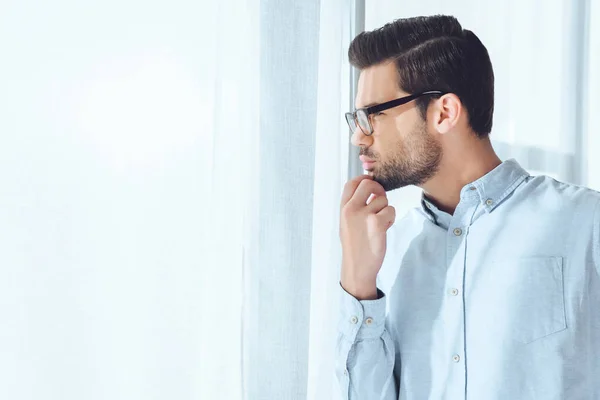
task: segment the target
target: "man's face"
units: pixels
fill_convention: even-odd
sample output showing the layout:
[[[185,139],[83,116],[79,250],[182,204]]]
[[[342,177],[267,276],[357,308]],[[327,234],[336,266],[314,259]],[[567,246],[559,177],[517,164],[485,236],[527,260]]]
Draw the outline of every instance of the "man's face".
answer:
[[[378,115],[370,115],[373,132],[371,136],[365,136],[359,128],[352,134],[352,143],[360,148],[360,155],[376,161],[367,166],[367,172],[388,191],[409,185],[421,185],[434,176],[438,169],[443,154],[441,145],[428,128],[427,122],[422,118],[414,101],[385,111]],[[371,67],[361,71],[355,105],[358,108],[381,103],[409,95],[398,88],[397,70],[393,62]]]

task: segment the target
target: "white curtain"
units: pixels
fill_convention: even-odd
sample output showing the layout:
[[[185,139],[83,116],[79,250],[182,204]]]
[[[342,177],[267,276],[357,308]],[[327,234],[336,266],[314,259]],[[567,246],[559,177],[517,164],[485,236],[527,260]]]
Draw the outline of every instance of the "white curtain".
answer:
[[[594,0],[527,0],[488,1],[468,0],[453,1],[431,0],[420,2],[383,0],[379,2],[366,2],[366,30],[372,30],[394,19],[422,15],[448,14],[456,16],[464,28],[474,31],[487,48],[494,68],[496,89],[494,123],[491,138],[494,146],[502,159],[515,158],[533,174],[546,174],[561,180],[594,188],[600,190],[600,165],[595,154],[600,151],[599,128],[591,120],[599,104],[597,99],[600,44],[598,2]],[[421,191],[412,187],[395,191],[390,195],[400,214],[416,205]]]
[[[227,20],[227,12],[236,22],[236,34],[250,42],[257,35],[248,27],[257,20],[257,6],[242,2],[226,11],[215,2],[114,0],[100,2],[4,0],[0,9],[0,136],[0,316],[0,399],[37,399],[241,399],[240,366],[241,253],[239,218],[237,195],[245,188],[233,156],[223,150],[218,161],[238,173],[228,177],[213,173],[213,149],[226,140],[234,153],[244,135],[235,121],[251,112],[238,92],[236,76],[214,76],[235,69],[229,65],[215,66],[217,19]],[[221,263],[214,264],[209,250],[227,225],[232,245],[221,253]],[[248,71],[252,47],[237,46],[239,73]],[[229,102],[229,113],[215,106],[216,85]],[[221,135],[213,144],[211,130],[233,128],[228,139]],[[223,209],[212,210],[208,202],[219,201]]]
[[[586,18],[585,26],[587,33],[585,44],[586,54],[584,62],[584,99],[583,104],[585,105],[584,116],[584,126],[585,138],[583,141],[587,146],[587,185],[596,190],[600,191],[600,157],[596,156],[600,149],[600,128],[595,118],[600,108],[600,2],[596,0],[588,0],[585,14]]]
[[[339,239],[339,205],[341,190],[347,178],[349,132],[343,118],[349,99],[349,68],[346,55],[349,42],[350,3],[342,0],[300,2],[272,0],[262,0],[261,5],[260,65],[258,98],[260,119],[257,133],[251,140],[257,150],[249,192],[240,198],[248,200],[244,266],[244,385],[246,399],[303,399],[328,400],[337,398],[338,391],[335,386],[333,354],[335,349],[340,254]]]
[[[5,0],[0,8],[0,262],[0,399],[77,399],[328,400],[337,398],[333,369],[340,253],[338,238],[339,197],[347,177],[349,133],[341,114],[351,105],[349,68],[347,61],[352,3],[344,0],[302,1],[255,0],[144,2],[140,0],[108,0],[96,3],[59,0],[53,2]],[[490,51],[497,75],[497,110],[493,137],[504,156],[517,155],[529,167],[600,187],[597,129],[593,123],[600,85],[598,2],[499,2],[485,6],[478,2],[385,2],[367,2],[367,30],[403,16],[450,12],[479,35]],[[419,190],[401,189],[399,213],[414,203]]]
[[[338,229],[339,196],[346,177],[348,132],[342,116],[348,102],[349,3],[342,0],[301,2],[258,0],[144,2],[139,0],[111,0],[95,3],[60,0],[52,2],[7,0],[0,6],[0,137],[0,316],[0,399],[42,399],[179,399],[334,399],[333,360],[339,260]]]

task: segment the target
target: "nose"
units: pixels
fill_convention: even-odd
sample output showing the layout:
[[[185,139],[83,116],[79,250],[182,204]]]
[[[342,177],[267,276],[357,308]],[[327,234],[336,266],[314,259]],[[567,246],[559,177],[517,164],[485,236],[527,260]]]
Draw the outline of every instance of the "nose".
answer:
[[[351,141],[352,145],[359,147],[368,147],[372,144],[373,138],[372,140],[372,135],[370,136],[366,136],[358,126],[353,133],[351,137]]]

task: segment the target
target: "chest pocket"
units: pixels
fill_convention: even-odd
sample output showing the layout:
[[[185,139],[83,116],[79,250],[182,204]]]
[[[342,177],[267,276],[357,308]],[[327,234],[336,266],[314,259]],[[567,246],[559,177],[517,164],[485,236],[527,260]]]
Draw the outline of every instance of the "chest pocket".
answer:
[[[507,296],[504,297],[511,322],[507,334],[517,341],[526,344],[566,329],[566,321],[564,297],[563,266],[563,257],[533,257],[499,262],[497,266],[503,277]]]

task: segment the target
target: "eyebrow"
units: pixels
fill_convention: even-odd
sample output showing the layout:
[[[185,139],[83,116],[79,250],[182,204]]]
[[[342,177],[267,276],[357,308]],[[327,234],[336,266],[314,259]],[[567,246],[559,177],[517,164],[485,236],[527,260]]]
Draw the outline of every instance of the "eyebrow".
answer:
[[[355,107],[355,109],[366,108],[367,108],[381,104],[383,103],[371,102],[373,103],[370,103],[362,107]]]

